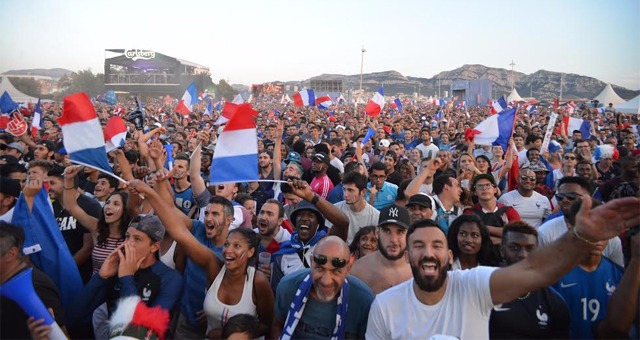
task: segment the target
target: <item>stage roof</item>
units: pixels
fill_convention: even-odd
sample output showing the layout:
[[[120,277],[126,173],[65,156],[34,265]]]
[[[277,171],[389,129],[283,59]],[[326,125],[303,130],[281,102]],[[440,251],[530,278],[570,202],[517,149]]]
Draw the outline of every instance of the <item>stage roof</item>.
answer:
[[[113,65],[117,65],[142,69],[146,69],[167,68],[174,67],[177,63],[187,66],[209,70],[209,68],[203,65],[169,56],[161,53],[148,50],[128,49],[108,49],[104,51],[121,54],[118,56],[104,59],[105,61]]]

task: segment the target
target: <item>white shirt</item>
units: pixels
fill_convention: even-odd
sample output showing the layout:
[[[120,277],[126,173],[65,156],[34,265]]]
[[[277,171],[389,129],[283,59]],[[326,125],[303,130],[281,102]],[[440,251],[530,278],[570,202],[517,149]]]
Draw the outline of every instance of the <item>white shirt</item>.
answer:
[[[557,168],[559,169],[555,169],[552,174],[553,180],[553,190],[556,191],[558,190],[558,182],[565,176],[562,171],[562,168]],[[574,176],[576,175],[575,170],[575,168],[570,176]]]
[[[330,164],[332,165],[340,171],[340,173],[344,173],[344,167],[343,163],[339,158],[335,157],[334,158],[330,160]]]
[[[0,216],[0,221],[5,221],[3,222],[11,223],[13,217],[14,209],[15,207],[10,208],[5,214],[1,215]]]
[[[347,242],[349,244],[351,243],[356,233],[363,227],[372,225],[377,226],[380,212],[371,205],[365,202],[366,204],[365,208],[359,212],[353,211],[345,201],[340,201],[334,205],[348,217],[349,221],[349,228]],[[328,227],[332,227],[332,223],[328,221],[324,224]]]
[[[461,339],[489,339],[489,319],[493,305],[489,283],[491,275],[496,268],[490,267],[477,267],[469,270],[449,271],[443,298],[436,305],[425,305],[417,299],[413,288],[414,278],[408,280],[377,295],[371,307],[367,326],[366,339],[429,339],[434,336],[439,335],[451,336]]]
[[[551,206],[548,198],[534,191],[532,193],[532,197],[523,197],[517,189],[506,193],[499,198],[498,202],[514,208],[519,214],[522,221],[526,222],[535,228],[539,227],[544,219],[551,214]]]
[[[564,216],[560,216],[543,223],[538,229],[538,244],[541,246],[549,244],[560,238],[563,235],[569,230],[568,226],[565,220]],[[602,254],[604,256],[608,258],[615,263],[624,268],[624,261],[620,237],[615,237],[610,239]]]
[[[434,144],[433,143],[427,146],[422,143],[418,145],[417,144],[416,148],[422,151],[422,158],[429,157],[432,159],[436,157],[437,153],[439,152],[439,148]]]

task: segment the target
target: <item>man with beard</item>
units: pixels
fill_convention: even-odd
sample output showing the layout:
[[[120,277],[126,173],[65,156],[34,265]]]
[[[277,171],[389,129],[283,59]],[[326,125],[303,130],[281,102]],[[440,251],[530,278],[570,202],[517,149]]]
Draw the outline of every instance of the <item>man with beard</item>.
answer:
[[[344,195],[344,200],[334,205],[343,212],[349,219],[349,233],[347,239],[347,243],[351,243],[356,233],[363,227],[377,223],[379,219],[379,211],[365,201],[365,196],[367,181],[366,176],[356,171],[353,171],[346,174],[342,182]],[[329,222],[326,226],[330,227]]]
[[[256,232],[260,234],[260,244],[258,248],[258,252],[267,252],[271,254],[275,253],[280,249],[280,245],[284,242],[290,240],[291,234],[286,228],[282,227],[282,225],[284,218],[284,208],[280,202],[274,199],[268,199],[262,206],[258,215]],[[270,275],[270,271],[264,274]]]
[[[185,152],[177,155],[174,161],[174,165],[173,176],[174,182],[172,185],[173,192],[175,197],[174,202],[180,211],[188,217],[192,217],[195,211],[193,190],[188,177],[189,177],[190,158]]]
[[[499,203],[512,207],[517,211],[522,220],[535,228],[539,227],[544,219],[551,213],[551,206],[548,198],[534,191],[536,183],[536,175],[530,168],[522,168],[518,177],[518,184],[517,189],[511,191],[501,196],[498,200]]]
[[[288,183],[291,188],[291,194],[303,199],[290,217],[294,230],[290,240],[281,244],[280,250],[272,256],[272,269],[271,284],[274,291],[283,276],[298,270],[310,267],[312,251],[320,239],[328,234],[337,236],[344,240],[347,240],[349,223],[348,217],[332,204],[313,192],[305,180],[290,179]],[[325,218],[334,225],[328,232],[325,227]]]
[[[311,263],[311,268],[302,270],[287,276],[281,282],[277,290],[275,308],[275,318],[272,329],[271,338],[290,339],[294,338],[301,339],[324,338],[341,339],[364,339],[367,323],[367,317],[374,296],[370,289],[356,277],[349,275],[351,265],[349,261],[350,255],[347,244],[337,236],[327,236],[320,241],[312,252]]]
[[[410,223],[409,211],[402,207],[394,204],[387,207],[381,211],[377,228],[378,244],[378,251],[362,258],[355,262],[351,274],[359,278],[369,286],[376,295],[411,278],[411,272],[410,267],[404,258],[406,249],[406,233]]]
[[[538,242],[540,246],[549,244],[559,238],[571,228],[571,225],[568,218],[573,203],[582,199],[586,196],[590,196],[588,189],[589,185],[587,181],[579,177],[565,177],[559,181],[558,191],[556,194],[556,198],[560,207],[560,216],[554,218],[541,225],[538,229]],[[624,261],[621,240],[617,237],[613,237],[608,243],[604,250],[603,255],[619,265],[624,267]]]
[[[565,339],[569,337],[569,322],[570,318],[569,311],[564,301],[556,290],[546,287],[529,292],[513,301],[494,307],[491,313],[489,329],[491,339]],[[537,247],[537,230],[522,221],[518,221],[504,225],[500,253],[508,267],[527,258]]]
[[[413,278],[378,295],[371,306],[366,335],[366,339],[424,339],[439,335],[461,338],[489,338],[489,319],[491,310],[497,305],[509,302],[530,292],[556,282],[593,251],[600,241],[605,241],[640,223],[637,207],[640,203],[639,198],[625,198],[616,200],[592,209],[591,199],[587,196],[583,201],[572,232],[568,232],[555,242],[534,252],[530,256],[514,265],[502,268],[480,267],[462,271],[448,271],[454,259],[444,232],[433,220],[422,220],[413,224],[407,233],[407,257],[413,274]]]

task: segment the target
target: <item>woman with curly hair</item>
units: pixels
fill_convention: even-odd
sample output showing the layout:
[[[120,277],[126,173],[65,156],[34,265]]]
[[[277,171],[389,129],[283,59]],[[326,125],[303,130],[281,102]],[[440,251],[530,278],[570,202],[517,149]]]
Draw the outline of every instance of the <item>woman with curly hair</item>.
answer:
[[[497,265],[491,253],[492,247],[489,231],[480,218],[474,214],[463,214],[454,220],[450,226],[447,237],[450,248],[453,254],[454,262],[451,270],[469,269],[478,266],[493,266]]]

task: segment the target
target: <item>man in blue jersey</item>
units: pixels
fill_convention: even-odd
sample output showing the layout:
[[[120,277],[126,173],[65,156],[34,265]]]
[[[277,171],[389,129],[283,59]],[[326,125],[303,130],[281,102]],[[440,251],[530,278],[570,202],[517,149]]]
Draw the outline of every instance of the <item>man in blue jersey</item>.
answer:
[[[181,153],[176,156],[174,160],[174,169],[173,173],[174,183],[172,186],[175,198],[175,205],[181,212],[187,216],[192,217],[195,210],[196,209],[192,187],[188,177],[189,173],[190,159],[186,153]]]

